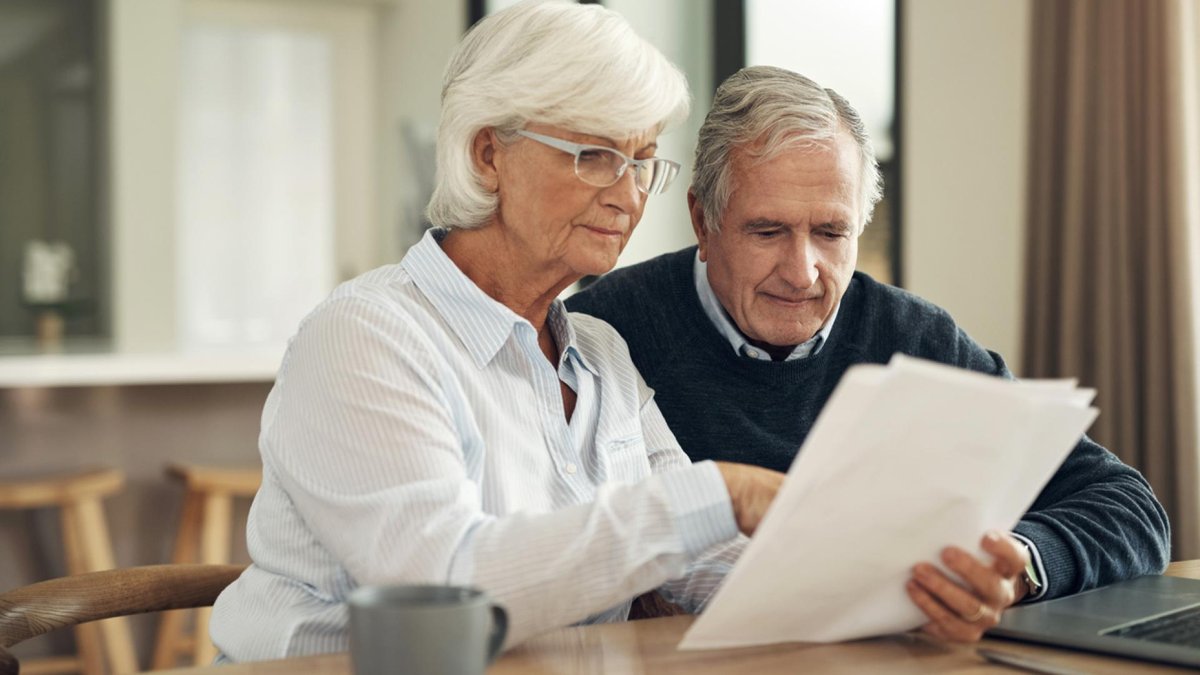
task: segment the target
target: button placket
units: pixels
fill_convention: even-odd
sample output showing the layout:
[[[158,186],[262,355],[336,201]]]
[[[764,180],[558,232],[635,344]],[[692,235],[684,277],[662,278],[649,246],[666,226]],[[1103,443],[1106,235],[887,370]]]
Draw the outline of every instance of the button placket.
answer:
[[[578,474],[578,466],[573,460],[571,432],[565,416],[558,371],[554,364],[546,360],[537,342],[537,337],[530,326],[524,325],[529,330],[522,330],[520,340],[523,351],[532,364],[535,391],[542,404],[538,406],[542,414],[542,425],[547,444],[550,450],[552,459],[560,475],[566,477]],[[570,481],[574,489],[574,481]]]

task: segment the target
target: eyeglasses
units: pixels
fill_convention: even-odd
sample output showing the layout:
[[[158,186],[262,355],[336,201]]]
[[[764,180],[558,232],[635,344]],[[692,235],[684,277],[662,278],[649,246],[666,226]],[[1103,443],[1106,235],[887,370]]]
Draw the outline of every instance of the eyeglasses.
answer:
[[[608,187],[619,181],[629,167],[633,167],[634,182],[640,191],[647,194],[658,194],[664,192],[680,170],[680,165],[673,161],[655,157],[640,160],[631,158],[612,148],[601,146],[581,144],[521,129],[517,131],[519,135],[573,155],[575,159],[574,166],[576,175],[584,182],[597,187]]]

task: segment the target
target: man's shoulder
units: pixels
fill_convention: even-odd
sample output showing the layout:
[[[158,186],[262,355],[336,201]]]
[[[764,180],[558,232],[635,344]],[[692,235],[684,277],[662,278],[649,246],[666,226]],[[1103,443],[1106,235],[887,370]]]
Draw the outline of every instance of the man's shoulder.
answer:
[[[871,322],[884,322],[898,326],[927,327],[938,325],[949,327],[955,326],[954,320],[948,311],[908,290],[878,281],[865,272],[855,271],[853,281],[858,288],[861,299],[857,304],[860,312],[869,313]]]
[[[612,323],[626,312],[652,306],[667,301],[673,289],[690,279],[691,262],[694,258],[696,247],[691,246],[610,272],[566,300],[567,307],[573,312],[579,312],[600,317]]]
[[[856,272],[854,278],[855,297],[853,316],[848,322],[854,324],[850,337],[871,360],[884,363],[893,353],[898,352],[992,374],[1003,374],[1008,372],[1002,358],[975,342],[957,323],[947,310],[909,291],[879,282],[862,272]]]

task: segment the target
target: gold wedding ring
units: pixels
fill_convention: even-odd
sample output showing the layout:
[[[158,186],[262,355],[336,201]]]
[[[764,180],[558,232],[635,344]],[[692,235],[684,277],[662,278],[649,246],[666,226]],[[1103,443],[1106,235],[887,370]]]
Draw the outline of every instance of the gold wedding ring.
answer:
[[[987,607],[985,604],[981,603],[975,613],[969,616],[961,617],[968,623],[975,623],[984,617],[987,612]]]

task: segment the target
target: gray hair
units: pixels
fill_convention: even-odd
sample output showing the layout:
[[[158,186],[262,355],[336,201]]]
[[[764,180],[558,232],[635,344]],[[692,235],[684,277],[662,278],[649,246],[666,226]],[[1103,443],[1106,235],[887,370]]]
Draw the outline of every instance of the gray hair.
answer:
[[[860,116],[848,101],[831,89],[823,88],[808,78],[782,68],[767,66],[753,66],[742,69],[724,81],[717,89],[712,106],[699,132],[691,189],[702,207],[708,232],[719,231],[721,218],[728,204],[733,188],[731,165],[733,150],[739,149],[764,162],[786,149],[830,141],[844,128],[859,146],[861,160],[860,199],[862,206],[860,232],[869,221],[875,205],[882,196],[881,177],[873,149]]]
[[[620,139],[651,131],[658,132],[687,118],[690,99],[686,79],[657,49],[636,34],[623,17],[598,5],[528,0],[486,17],[470,30],[459,45],[444,72],[441,117],[438,131],[436,187],[425,213],[432,224],[443,227],[475,228],[485,223],[498,209],[498,196],[484,187],[471,156],[474,139],[484,128],[494,128],[502,142],[509,142],[518,130],[532,122],[564,127],[578,132]]]

